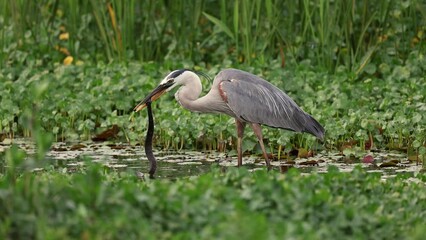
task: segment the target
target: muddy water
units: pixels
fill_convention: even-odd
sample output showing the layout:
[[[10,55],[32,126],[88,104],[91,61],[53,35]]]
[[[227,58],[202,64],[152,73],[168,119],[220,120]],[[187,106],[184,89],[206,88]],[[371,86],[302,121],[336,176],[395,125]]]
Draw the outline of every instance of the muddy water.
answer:
[[[149,167],[149,163],[145,156],[143,147],[139,146],[133,146],[126,143],[114,142],[107,142],[99,143],[91,142],[69,143],[59,142],[53,144],[46,156],[52,165],[70,172],[77,171],[81,169],[87,159],[93,162],[98,162],[113,170],[120,171],[139,171],[146,173]],[[382,173],[383,179],[393,177],[397,174],[417,174],[423,167],[415,161],[409,161],[405,153],[389,151],[377,151],[366,153],[364,155],[370,155],[372,159],[363,160],[363,157],[347,157],[338,152],[328,152],[324,151],[317,154],[313,157],[307,158],[295,158],[291,160],[287,160],[273,161],[274,170],[284,172],[290,168],[295,167],[306,173],[314,171],[323,172],[327,171],[328,166],[333,165],[337,167],[343,172],[352,171],[354,167],[359,165],[371,172],[378,172]],[[156,177],[161,178],[175,178],[198,175],[210,171],[211,165],[214,164],[226,167],[234,167],[237,163],[236,156],[223,153],[213,152],[181,151],[177,152],[173,151],[153,151],[158,161],[158,166]],[[0,145],[0,153],[4,152],[12,143],[17,145],[31,156],[35,151],[35,145],[26,139],[16,139],[12,140],[6,139]],[[261,156],[245,156],[242,163],[251,170],[265,169],[264,162]],[[4,165],[4,161],[0,159],[0,165]]]

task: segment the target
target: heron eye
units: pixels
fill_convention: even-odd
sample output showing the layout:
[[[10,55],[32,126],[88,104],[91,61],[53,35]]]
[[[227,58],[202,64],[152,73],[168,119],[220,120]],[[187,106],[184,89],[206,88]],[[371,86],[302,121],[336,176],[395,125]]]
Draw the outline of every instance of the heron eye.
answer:
[[[174,78],[169,78],[171,79],[166,79],[168,80],[160,85],[165,85],[169,86],[173,84],[174,84]]]

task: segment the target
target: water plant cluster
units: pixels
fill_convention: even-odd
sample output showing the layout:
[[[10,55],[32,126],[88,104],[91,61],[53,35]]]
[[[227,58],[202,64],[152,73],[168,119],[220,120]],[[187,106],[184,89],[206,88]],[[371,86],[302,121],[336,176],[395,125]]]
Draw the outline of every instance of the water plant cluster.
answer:
[[[135,144],[143,142],[147,124],[145,111],[134,115],[132,109],[171,69],[184,68],[202,69],[212,76],[222,68],[234,66],[229,61],[208,68],[187,62],[183,63],[154,64],[156,63],[103,64],[75,66],[56,65],[42,71],[37,65],[29,66],[18,72],[14,69],[0,69],[1,99],[1,132],[9,136],[31,136],[35,122],[41,126],[43,131],[51,134],[54,140],[86,140],[114,125],[119,127],[118,139]],[[279,68],[279,61],[270,61],[267,68],[258,63],[242,68],[264,77],[285,91],[306,111],[310,113],[323,124],[327,132],[324,146],[328,148],[336,148],[349,141],[362,148],[368,143],[380,148],[390,148],[418,150],[424,153],[426,117],[423,113],[426,108],[425,92],[426,84],[424,74],[426,62],[424,53],[413,52],[405,63],[380,63],[374,73],[364,73],[363,79],[353,79],[351,74],[344,71],[333,74],[319,71],[311,66],[308,60],[291,68]],[[154,103],[153,109],[157,126],[155,142],[157,147],[177,149],[234,149],[235,129],[233,119],[226,116],[194,114],[180,107],[174,99],[173,93]],[[312,148],[315,144],[315,139],[308,134],[298,134],[270,128],[264,128],[264,135],[271,152],[276,152],[279,146]],[[255,150],[256,140],[251,131],[246,131],[245,150]],[[212,83],[204,79],[203,84],[207,91]]]
[[[324,174],[301,175],[295,168],[284,175],[275,171],[269,172],[265,170],[250,172],[243,168],[229,168],[225,172],[216,167],[209,173],[201,176],[174,180],[153,180],[141,181],[131,172],[113,173],[99,165],[90,165],[81,172],[70,174],[51,168],[36,173],[28,172],[17,174],[23,155],[20,149],[12,149],[7,159],[18,168],[10,167],[0,179],[0,238],[5,239],[72,239],[76,238],[93,239],[115,239],[119,238],[134,239],[209,239],[213,238],[230,239],[241,237],[248,239],[267,239],[280,238],[313,239],[336,238],[364,239],[373,237],[379,239],[423,239],[425,233],[424,222],[426,215],[425,175],[411,177],[402,175],[382,182],[380,174],[367,173],[359,167],[350,173],[343,173],[332,167]]]

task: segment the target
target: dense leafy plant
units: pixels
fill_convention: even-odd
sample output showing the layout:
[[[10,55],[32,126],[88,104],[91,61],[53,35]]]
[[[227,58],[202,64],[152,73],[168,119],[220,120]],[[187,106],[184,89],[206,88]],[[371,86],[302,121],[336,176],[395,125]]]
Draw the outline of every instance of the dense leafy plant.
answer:
[[[97,133],[116,124],[121,130],[119,134],[122,139],[134,143],[141,142],[146,126],[145,113],[132,115],[132,109],[140,99],[150,91],[169,70],[156,64],[112,64],[106,65],[101,63],[94,66],[89,65],[75,66],[55,66],[50,70],[40,71],[35,67],[29,67],[17,74],[13,69],[3,69],[0,74],[2,95],[1,116],[1,131],[11,136],[15,134],[29,136],[33,133],[36,119],[45,132],[53,133],[56,140],[66,140],[88,139]],[[323,123],[327,131],[326,147],[338,147],[343,141],[356,140],[363,148],[363,143],[372,139],[377,147],[414,148],[424,151],[426,118],[421,113],[425,108],[425,80],[422,74],[425,62],[423,54],[413,52],[412,56],[415,61],[402,65],[394,65],[392,70],[383,62],[376,74],[365,73],[363,81],[352,81],[345,71],[334,75],[318,72],[307,64],[303,64],[292,70],[280,69],[278,61],[272,61],[268,68],[241,67],[265,77],[279,87],[286,90],[290,96],[307,111]],[[170,94],[154,105],[154,112],[157,124],[156,133],[156,144],[165,148],[183,148],[218,149],[224,145],[232,149],[235,132],[233,120],[227,116],[195,114],[181,108]],[[264,128],[265,136],[272,152],[282,145],[304,147],[312,147],[316,139],[310,136],[290,133],[276,129]],[[245,149],[253,150],[257,144],[248,130]],[[170,68],[194,67],[190,64],[170,64]],[[220,66],[215,66],[209,72],[212,76]],[[207,89],[211,83],[203,81]]]
[[[46,172],[17,174],[11,167],[0,179],[0,235],[3,239],[12,238],[88,238],[92,239],[141,238],[147,239],[162,238],[232,238],[246,236],[243,238],[272,238],[277,237],[310,239],[329,238],[368,238],[372,236],[379,239],[400,238],[421,239],[425,233],[424,226],[426,197],[424,189],[426,178],[422,175],[412,178],[401,176],[383,182],[378,174],[368,174],[359,168],[350,173],[342,173],[333,168],[324,174],[301,175],[298,171],[291,171],[285,175],[275,172],[258,171],[251,173],[244,169],[229,168],[224,174],[219,168],[213,168],[210,174],[173,181],[166,180],[140,181],[132,173],[126,174],[105,173],[101,166],[89,165],[84,172],[69,174],[47,169]],[[11,149],[8,156],[17,159],[22,157],[17,149]]]
[[[1,132],[11,135],[15,134],[27,136],[32,135],[34,123],[38,121],[44,131],[52,133],[56,140],[68,140],[87,139],[113,125],[118,125],[121,130],[119,136],[123,139],[132,143],[141,142],[146,126],[146,113],[132,114],[132,109],[140,99],[149,92],[170,69],[181,68],[201,68],[190,63],[178,64],[172,63],[161,65],[151,63],[145,64],[104,64],[100,63],[96,65],[68,66],[57,65],[43,71],[38,70],[37,66],[29,66],[22,72],[16,73],[15,69],[2,69],[0,73],[1,97]],[[279,68],[279,61],[271,61],[268,67],[240,67],[264,77],[287,92],[297,103],[323,123],[327,131],[326,147],[338,147],[343,141],[356,140],[361,145],[372,138],[377,147],[391,147],[403,148],[412,146],[424,152],[426,119],[422,113],[425,109],[425,79],[423,73],[426,62],[424,53],[413,52],[406,64],[395,64],[391,67],[386,63],[382,63],[374,74],[364,73],[363,81],[351,80],[346,71],[331,75],[325,72],[320,72],[309,66],[308,62],[289,70]],[[213,115],[197,115],[181,108],[170,94],[162,99],[153,106],[157,125],[156,132],[156,142],[160,147],[177,149],[184,148],[218,149],[223,142],[231,149],[235,132],[233,120],[227,116]],[[316,141],[311,136],[291,133],[275,129],[264,128],[265,136],[273,152],[281,145],[309,147]],[[251,150],[256,146],[251,131],[247,131],[246,149]],[[214,66],[208,73],[213,76],[221,66]],[[205,92],[212,83],[204,80]]]

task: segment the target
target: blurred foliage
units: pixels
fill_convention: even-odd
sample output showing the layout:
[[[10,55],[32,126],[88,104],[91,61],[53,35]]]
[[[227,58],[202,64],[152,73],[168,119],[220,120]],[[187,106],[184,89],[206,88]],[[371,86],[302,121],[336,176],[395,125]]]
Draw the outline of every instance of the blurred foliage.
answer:
[[[422,239],[425,233],[424,222],[426,215],[426,198],[424,187],[426,176],[420,174],[416,177],[400,176],[382,181],[379,174],[365,173],[360,167],[349,173],[342,173],[332,167],[327,173],[304,175],[293,169],[285,175],[276,172],[258,171],[251,173],[243,168],[230,168],[224,173],[214,167],[210,174],[173,181],[168,180],[140,181],[131,173],[118,175],[113,173],[105,174],[102,167],[97,165],[89,165],[84,172],[69,174],[47,169],[43,172],[34,173],[26,172],[20,175],[13,175],[9,172],[0,177],[0,238],[5,239],[76,239],[115,239],[119,238],[132,239],[233,239],[237,238],[252,239],[272,239],[276,238],[295,239],[366,239],[372,236],[378,239]]]

